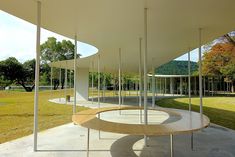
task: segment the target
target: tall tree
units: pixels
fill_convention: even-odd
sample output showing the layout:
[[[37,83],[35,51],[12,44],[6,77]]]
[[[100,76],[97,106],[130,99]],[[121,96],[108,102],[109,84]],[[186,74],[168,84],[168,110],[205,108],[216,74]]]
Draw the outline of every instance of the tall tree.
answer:
[[[75,46],[74,45],[71,41],[67,40],[57,41],[57,39],[53,37],[49,37],[47,41],[41,45],[41,54],[43,67],[47,68],[46,69],[42,74],[44,82],[45,85],[45,80],[48,80],[48,84],[50,82],[49,79],[50,78],[45,76],[50,76],[50,72],[49,68],[48,63],[58,61],[73,59],[74,57],[74,50]],[[53,72],[53,79],[54,89],[57,89],[59,85],[59,69],[54,69]],[[62,90],[64,88],[65,76],[65,70],[62,70],[61,75],[61,86]]]
[[[17,59],[13,57],[9,57],[9,58],[5,60],[0,62],[0,69],[1,77],[5,79],[3,80],[7,80],[11,82],[9,83],[15,83],[21,85],[27,92],[31,92],[34,88],[34,74],[35,60],[27,61],[23,64],[20,63]]]
[[[215,76],[222,75],[225,77],[225,81],[228,82],[232,82],[232,90],[234,89],[235,73],[235,45],[232,45],[234,44],[230,42],[227,42],[223,43],[218,43],[213,46],[212,47],[209,51],[204,54],[202,65],[203,63],[202,70],[203,74],[208,76]]]
[[[55,61],[58,61],[72,59],[74,58],[74,45],[71,41],[67,40],[62,40],[62,42],[58,41],[57,40],[55,37],[49,37],[47,41],[41,45],[41,53],[42,61],[47,63]]]

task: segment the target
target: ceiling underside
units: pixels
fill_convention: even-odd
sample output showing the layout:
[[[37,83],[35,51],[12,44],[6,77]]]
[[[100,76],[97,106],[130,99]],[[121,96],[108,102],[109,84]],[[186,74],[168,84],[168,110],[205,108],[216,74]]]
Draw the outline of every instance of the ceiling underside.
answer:
[[[202,43],[204,44],[235,29],[235,1],[233,0],[149,0],[41,0],[42,8],[42,27],[46,29],[73,39],[76,33],[78,37],[78,40],[93,45],[99,49],[100,61],[100,67],[106,71],[110,71],[114,72],[118,70],[118,56],[119,48],[121,48],[122,67],[124,72],[137,72],[139,64],[139,37],[144,38],[144,8],[147,7],[148,49],[147,53],[148,59],[148,71],[152,66],[157,67],[185,53],[190,49],[198,48],[198,29],[202,27]],[[0,0],[0,9],[36,25],[36,0]],[[78,66],[82,68],[86,68],[91,67],[91,63],[92,59],[97,70],[97,54],[95,56],[79,59]],[[59,62],[54,64],[54,66],[65,68],[65,62]],[[73,68],[73,61],[67,61],[67,68]],[[144,40],[143,38],[142,53],[144,50]]]

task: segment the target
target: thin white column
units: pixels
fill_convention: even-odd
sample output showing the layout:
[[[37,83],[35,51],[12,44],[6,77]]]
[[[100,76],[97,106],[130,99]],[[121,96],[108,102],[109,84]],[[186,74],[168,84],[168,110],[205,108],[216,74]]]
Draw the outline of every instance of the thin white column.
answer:
[[[116,80],[115,82],[116,78],[115,74],[112,74],[113,86],[113,96],[115,96],[116,84]]]
[[[68,80],[67,75],[67,61],[66,63],[65,76],[65,84],[64,88],[65,92],[65,102],[67,105],[67,99],[66,101],[67,93],[67,81],[68,83],[67,78]]]
[[[160,91],[159,89],[161,95],[162,93],[162,78],[160,76],[159,80],[160,78],[159,84],[160,82]]]
[[[51,72],[50,83],[51,89],[50,87],[51,91],[51,98],[52,98],[53,84],[53,67],[51,65]]]
[[[190,55],[190,51],[189,49],[188,56],[188,90],[189,104],[189,111],[191,111],[191,60]]]
[[[61,79],[62,77],[61,70],[61,66],[60,64],[59,77],[59,81],[60,89],[62,89],[62,83]]]
[[[164,79],[164,94],[166,94],[167,90],[167,85],[166,76]]]
[[[137,99],[137,104],[139,99],[138,94],[138,80],[135,80],[135,88]]]
[[[97,63],[98,71],[97,69],[98,73],[98,108],[100,108],[100,55],[98,55]],[[98,136],[99,134],[99,140],[101,136],[101,135],[100,131],[99,129]],[[100,118],[100,114],[98,114],[98,118]]]
[[[202,117],[203,111],[203,101],[202,96],[203,98],[202,93],[202,59],[201,44],[201,30],[203,29],[199,28],[199,89],[200,103],[200,112]]]
[[[77,87],[76,82],[77,76],[76,78],[77,72],[77,37],[75,34],[75,39],[74,40],[75,44],[74,57],[74,99],[73,110],[73,114],[77,113],[76,112],[76,96],[77,98],[76,93],[76,89]]]
[[[118,94],[119,98],[119,108],[121,108],[121,48],[119,48],[119,64],[118,75],[119,79],[118,77],[119,86],[118,84],[119,90]],[[119,109],[120,112],[118,113],[122,113],[121,112]]]
[[[183,88],[182,84],[183,80],[182,81],[182,77],[180,77],[180,94],[182,97],[183,91],[182,86]]]
[[[122,103],[120,104],[124,105],[124,98],[126,95],[125,89],[124,86],[124,77],[123,72],[121,77],[122,79],[122,85],[121,83],[122,89],[121,87],[122,91],[121,89],[122,93],[121,97],[122,99]],[[124,94],[125,92],[125,96]]]
[[[69,75],[70,79],[70,80],[69,84],[71,90],[72,87],[72,73],[71,75],[72,71],[73,70],[69,70],[70,72],[70,77]]]
[[[100,108],[100,55],[98,55],[98,63],[97,61],[98,65],[98,108]]]
[[[174,95],[173,94],[173,79],[174,78],[170,77],[170,94]]]
[[[155,70],[153,65],[152,67],[152,107],[156,106],[155,105]]]
[[[61,66],[60,64],[59,77],[59,84],[58,88],[60,85],[60,89],[59,94],[60,92],[59,97],[59,101],[61,101],[61,93],[62,89],[61,91],[62,87],[61,78],[62,77],[61,74]]]
[[[156,97],[159,89],[158,84],[158,78],[156,76],[155,81],[155,93]]]
[[[139,107],[142,107],[142,38],[139,38]],[[140,123],[142,123],[142,109],[140,109],[140,113],[139,115],[140,119]]]
[[[93,96],[94,98],[94,61],[92,59],[92,95],[91,100],[92,98],[92,105],[94,101]]]
[[[147,39],[147,8],[145,8],[144,11],[144,25],[145,29],[144,27],[145,43],[144,59],[144,124],[147,125],[148,123],[148,113],[147,109],[148,111],[147,106],[147,49],[148,47],[147,42],[148,44]],[[147,145],[147,138],[145,135],[144,140],[146,147]]]
[[[208,89],[208,96],[210,96],[210,77],[208,77],[208,83],[207,81]]]
[[[39,81],[40,59],[40,45],[41,27],[41,2],[39,1],[37,1],[37,25],[36,42],[36,58],[35,75],[35,85],[34,102],[34,130],[33,128],[34,136],[34,151],[37,151],[37,143],[38,121],[38,97]]]
[[[212,96],[214,96],[214,77],[212,75],[212,81],[211,85],[212,91]]]
[[[106,76],[104,72],[105,72],[105,68],[104,67],[103,76],[104,76],[103,81],[103,103],[105,100],[105,93],[106,89],[105,91],[106,85]]]
[[[194,80],[194,94],[197,95],[197,88],[196,84],[197,82],[196,81],[197,77],[195,75]]]
[[[204,96],[206,96],[206,76],[204,76],[203,79],[203,86]]]

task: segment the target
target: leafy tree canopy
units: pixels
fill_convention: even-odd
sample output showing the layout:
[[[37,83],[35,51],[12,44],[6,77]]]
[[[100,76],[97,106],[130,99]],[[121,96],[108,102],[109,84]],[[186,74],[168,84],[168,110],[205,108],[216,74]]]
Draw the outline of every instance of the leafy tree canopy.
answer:
[[[26,61],[24,64],[20,63],[17,59],[13,57],[9,57],[9,58],[0,62],[0,75],[2,82],[8,83],[8,85],[14,83],[15,83],[19,84],[23,86],[25,90],[29,92],[33,90],[34,86],[34,81],[33,83],[34,78],[34,74],[35,60]],[[32,84],[32,86],[27,86],[30,84]]]
[[[226,43],[218,43],[213,46],[209,51],[204,54],[203,59],[203,63],[202,61],[203,66],[202,67],[202,71],[204,75],[214,76],[218,75],[231,76],[235,73],[235,47],[232,43],[228,43],[228,42]]]
[[[55,37],[49,37],[47,41],[41,45],[41,53],[42,61],[47,63],[49,62],[65,60],[72,59],[74,58],[74,47],[75,47],[73,43],[72,42],[68,40],[58,41],[57,40]]]

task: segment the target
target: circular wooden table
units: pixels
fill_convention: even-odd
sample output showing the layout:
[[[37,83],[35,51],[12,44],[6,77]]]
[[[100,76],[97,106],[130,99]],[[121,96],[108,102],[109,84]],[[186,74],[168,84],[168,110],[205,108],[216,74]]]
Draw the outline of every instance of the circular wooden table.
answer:
[[[208,117],[199,113],[190,111],[175,109],[160,108],[160,107],[148,110],[155,110],[165,112],[171,115],[180,116],[179,120],[163,124],[130,124],[113,122],[100,119],[96,116],[100,114],[100,113],[105,112],[119,110],[143,110],[143,108],[135,107],[111,107],[107,108],[90,109],[79,112],[72,116],[72,120],[74,123],[82,126],[88,128],[88,142],[87,149],[89,152],[89,129],[93,129],[108,132],[124,134],[139,135],[151,136],[156,135],[170,135],[171,143],[171,156],[173,156],[173,135],[178,134],[193,133],[193,132],[209,126],[210,122]]]

